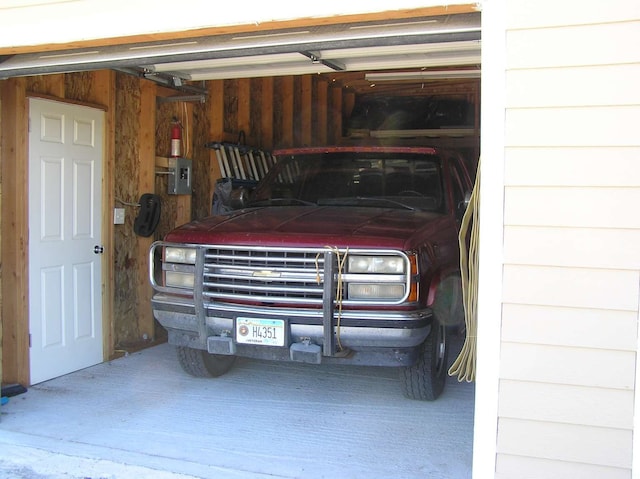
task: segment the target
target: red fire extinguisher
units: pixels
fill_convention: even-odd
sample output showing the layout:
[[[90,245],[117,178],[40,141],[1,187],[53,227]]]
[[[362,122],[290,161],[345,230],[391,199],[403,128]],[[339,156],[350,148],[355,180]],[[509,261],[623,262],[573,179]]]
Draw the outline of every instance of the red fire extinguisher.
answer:
[[[172,122],[171,131],[171,150],[170,157],[181,157],[181,143],[182,139],[181,126],[178,120],[174,118]]]

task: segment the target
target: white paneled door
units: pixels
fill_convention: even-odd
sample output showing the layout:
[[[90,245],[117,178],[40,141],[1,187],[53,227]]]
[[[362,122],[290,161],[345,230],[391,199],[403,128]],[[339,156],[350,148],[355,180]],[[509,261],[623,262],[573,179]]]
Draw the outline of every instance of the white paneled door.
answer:
[[[102,258],[101,227],[101,193],[104,113],[100,110],[87,107],[34,98],[29,101],[29,292],[30,368],[31,385],[99,363],[103,360],[101,276]]]

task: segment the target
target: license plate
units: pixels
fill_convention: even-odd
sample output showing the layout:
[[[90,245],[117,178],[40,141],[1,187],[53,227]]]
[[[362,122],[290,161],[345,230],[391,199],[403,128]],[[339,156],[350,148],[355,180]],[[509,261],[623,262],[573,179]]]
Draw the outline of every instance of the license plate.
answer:
[[[284,346],[285,342],[285,329],[284,320],[247,318],[236,318],[236,343],[269,346]]]

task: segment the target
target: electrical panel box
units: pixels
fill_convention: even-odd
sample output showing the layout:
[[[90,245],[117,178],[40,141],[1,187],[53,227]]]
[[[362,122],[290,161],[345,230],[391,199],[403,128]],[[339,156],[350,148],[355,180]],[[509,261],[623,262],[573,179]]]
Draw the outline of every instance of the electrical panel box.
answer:
[[[192,194],[192,182],[191,178],[192,174],[192,160],[184,158],[172,158],[174,157],[168,159],[168,194],[176,194],[174,195],[188,194]]]

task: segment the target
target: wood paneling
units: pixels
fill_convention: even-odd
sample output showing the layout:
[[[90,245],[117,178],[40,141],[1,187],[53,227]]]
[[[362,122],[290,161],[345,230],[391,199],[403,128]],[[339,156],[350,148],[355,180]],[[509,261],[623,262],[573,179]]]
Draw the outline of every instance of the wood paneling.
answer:
[[[27,77],[25,78],[26,86],[26,90],[32,92],[37,92],[41,94],[48,95],[57,98],[65,98],[65,77],[62,75],[36,75],[38,76]]]

